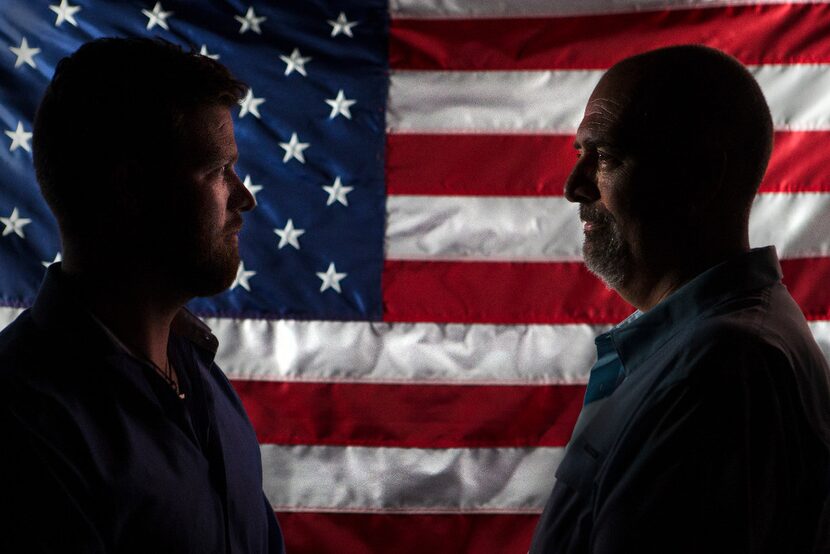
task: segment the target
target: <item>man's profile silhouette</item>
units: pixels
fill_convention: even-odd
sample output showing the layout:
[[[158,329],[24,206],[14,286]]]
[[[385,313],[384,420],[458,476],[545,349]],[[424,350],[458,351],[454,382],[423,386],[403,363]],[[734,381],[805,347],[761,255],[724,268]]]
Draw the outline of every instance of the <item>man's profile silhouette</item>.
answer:
[[[774,246],[750,249],[748,234],[749,213],[772,149],[772,120],[762,92],[750,73],[736,60],[717,50],[700,46],[677,46],[644,53],[618,62],[602,78],[591,95],[574,142],[579,157],[565,185],[566,199],[579,204],[584,233],[585,264],[638,310],[631,317],[597,338],[597,361],[591,371],[582,410],[557,475],[557,481],[534,535],[531,553],[804,553],[829,549],[827,504],[830,488],[830,371],[798,306],[784,287]]]
[[[232,283],[239,263],[238,238],[243,216],[256,202],[233,170],[238,156],[230,111],[247,89],[218,62],[157,39],[99,39],[86,44],[59,63],[38,110],[34,126],[34,163],[42,193],[59,223],[64,261],[50,266],[34,305],[0,334],[0,429],[7,447],[0,485],[8,505],[15,506],[0,541],[5,551],[90,552],[205,552],[282,553],[282,537],[273,512],[262,491],[262,470],[256,436],[237,396],[213,360],[218,343],[208,328],[183,307],[191,298],[219,293]]]

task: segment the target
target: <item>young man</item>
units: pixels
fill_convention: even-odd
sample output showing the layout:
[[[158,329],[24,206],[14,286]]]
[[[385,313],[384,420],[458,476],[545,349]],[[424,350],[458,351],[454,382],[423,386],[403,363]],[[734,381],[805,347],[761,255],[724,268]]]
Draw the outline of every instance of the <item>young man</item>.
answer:
[[[219,63],[164,42],[144,39],[101,39],[88,43],[59,63],[37,113],[34,129],[34,160],[41,191],[59,223],[64,263],[51,265],[34,305],[0,334],[0,433],[5,445],[0,482],[8,515],[0,539],[3,552],[71,552],[282,553],[282,537],[272,509],[263,494],[260,456],[255,434],[236,394],[213,360],[218,343],[207,327],[182,306],[191,298],[219,293],[232,283],[239,263],[238,237],[244,214],[255,202],[233,170],[238,156],[230,112],[246,89]]]

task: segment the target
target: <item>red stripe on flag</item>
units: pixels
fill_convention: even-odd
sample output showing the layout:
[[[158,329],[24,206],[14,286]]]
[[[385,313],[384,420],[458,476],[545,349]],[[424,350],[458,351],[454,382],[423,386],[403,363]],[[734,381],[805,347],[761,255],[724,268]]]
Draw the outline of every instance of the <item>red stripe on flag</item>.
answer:
[[[494,195],[515,196],[538,195],[562,195],[565,180],[576,158],[572,135],[476,134],[388,134],[387,139],[387,190],[389,194],[462,195]]]
[[[830,319],[830,274],[830,258],[807,258],[780,260],[784,276],[783,281],[790,293],[799,305],[808,320],[825,320]]]
[[[830,167],[827,162],[827,152],[830,152],[830,132],[816,131],[784,132],[775,132],[774,147],[766,175],[760,187],[760,192],[830,192]]]
[[[392,19],[390,31],[390,66],[395,69],[440,70],[593,69],[607,68],[623,58],[663,46],[692,43],[705,44],[728,52],[747,64],[827,63],[830,59],[830,33],[820,31],[830,26],[830,5],[822,3],[733,6],[555,18],[455,19]]]
[[[587,270],[582,262],[557,262],[543,263],[521,262],[469,262],[401,261],[387,260],[385,264],[383,279],[384,316],[385,321],[421,322],[496,323],[506,324],[528,323],[618,323],[634,310]]]
[[[564,446],[569,439],[584,398],[584,385],[542,385],[510,386],[322,383],[234,381],[234,385],[256,430],[259,442],[267,444],[314,444],[429,448],[482,447]]]
[[[575,160],[572,135],[482,134],[389,134],[387,138],[387,190],[389,194],[412,195],[554,196],[562,195],[565,181]],[[775,134],[775,145],[766,176],[759,192],[830,192],[830,174],[826,153],[830,151],[830,132],[815,131],[797,132],[782,131]]]
[[[618,323],[634,310],[616,294],[609,290],[579,262],[532,263],[528,262],[449,262],[427,261],[386,261],[383,279],[384,317],[385,321],[483,323]],[[781,260],[785,284],[809,320],[825,320],[830,318],[830,257]]]
[[[528,550],[533,531],[539,516],[535,514],[364,514],[289,512],[276,512],[283,531],[288,552],[368,554],[386,553],[403,554],[420,554],[427,552],[434,554],[457,554],[462,552],[484,554],[524,553]]]

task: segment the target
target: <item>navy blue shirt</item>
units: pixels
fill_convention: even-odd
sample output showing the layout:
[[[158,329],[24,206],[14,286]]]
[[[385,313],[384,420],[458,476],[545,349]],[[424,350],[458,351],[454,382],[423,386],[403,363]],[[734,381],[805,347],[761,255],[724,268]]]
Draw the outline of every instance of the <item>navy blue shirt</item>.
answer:
[[[774,247],[753,250],[707,270],[635,320],[610,331],[605,338],[624,368],[624,379],[609,378],[611,395],[585,405],[599,407],[573,437],[556,474],[556,483],[535,531],[531,554],[727,553],[780,554],[830,551],[830,372],[801,312],[781,282],[781,274]]]
[[[3,448],[0,489],[6,514],[0,540],[2,552],[68,552],[283,553],[281,531],[262,489],[261,459],[255,433],[235,392],[213,360],[218,342],[206,326],[184,309],[175,318],[167,350],[186,398],[180,399],[149,363],[131,355],[79,302],[72,284],[56,263],[50,267],[35,303],[0,334],[0,432]]]

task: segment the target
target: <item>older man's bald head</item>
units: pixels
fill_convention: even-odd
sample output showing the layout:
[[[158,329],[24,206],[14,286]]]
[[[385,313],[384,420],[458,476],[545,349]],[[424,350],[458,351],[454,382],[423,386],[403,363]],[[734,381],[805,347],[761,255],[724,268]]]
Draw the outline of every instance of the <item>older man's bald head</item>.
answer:
[[[644,295],[655,281],[674,274],[678,280],[710,263],[748,248],[748,219],[752,201],[765,172],[772,146],[772,121],[763,94],[750,73],[736,60],[719,51],[701,46],[680,46],[657,50],[629,58],[613,66],[602,78],[590,97],[574,141],[580,157],[567,181],[565,192],[567,199],[581,204],[580,214],[585,224],[584,256],[587,266],[616,290],[630,290],[632,298]]]
[[[625,59],[614,66],[607,72],[594,94],[607,94],[610,89],[616,100],[627,102],[620,123],[631,148],[662,162],[685,166],[684,185],[707,189],[711,186],[720,187],[714,193],[733,208],[741,206],[748,208],[764,175],[772,148],[773,130],[771,115],[760,87],[746,68],[740,62],[720,51],[699,45],[685,45],[656,50]]]

